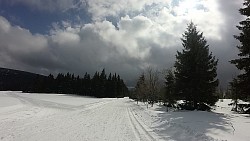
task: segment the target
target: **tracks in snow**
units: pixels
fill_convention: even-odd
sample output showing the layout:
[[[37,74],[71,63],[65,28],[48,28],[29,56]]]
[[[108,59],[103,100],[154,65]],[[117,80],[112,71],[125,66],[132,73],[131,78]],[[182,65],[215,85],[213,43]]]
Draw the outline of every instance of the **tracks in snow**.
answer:
[[[0,115],[0,117],[7,117],[10,119],[0,121],[1,128],[0,131],[0,140],[11,140],[15,141],[22,140],[31,141],[35,140],[39,141],[48,140],[58,141],[65,140],[73,140],[104,141],[102,140],[128,141],[135,140],[152,141],[158,140],[155,135],[142,121],[134,110],[134,105],[129,99],[117,99],[107,100],[85,104],[84,105],[76,106],[58,103],[52,101],[48,101],[37,98],[33,98],[25,95],[10,94],[11,97],[19,99],[24,104],[24,108],[19,109],[20,111],[4,115]]]
[[[147,141],[145,140],[152,141],[156,141],[156,139],[149,133],[151,132],[147,126],[146,128],[146,124],[145,126],[141,121],[139,121],[135,115],[135,114],[131,108],[127,108],[128,113],[130,120],[131,123],[134,129],[134,131],[136,134],[137,139],[140,140]]]

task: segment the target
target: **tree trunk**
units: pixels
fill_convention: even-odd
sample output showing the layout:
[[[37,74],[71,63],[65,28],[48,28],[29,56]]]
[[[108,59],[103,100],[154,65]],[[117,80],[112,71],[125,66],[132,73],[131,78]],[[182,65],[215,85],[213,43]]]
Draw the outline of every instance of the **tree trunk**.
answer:
[[[196,109],[197,111],[198,105],[198,104],[196,100],[194,100],[194,109]]]

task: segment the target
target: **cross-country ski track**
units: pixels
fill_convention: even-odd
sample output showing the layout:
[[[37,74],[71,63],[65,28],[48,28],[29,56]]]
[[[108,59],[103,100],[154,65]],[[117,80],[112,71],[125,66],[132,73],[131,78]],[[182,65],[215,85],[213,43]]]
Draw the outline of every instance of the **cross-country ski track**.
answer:
[[[90,102],[86,104],[76,106],[58,103],[33,97],[27,94],[18,94],[10,92],[7,95],[13,99],[20,101],[20,104],[16,105],[18,107],[12,106],[13,110],[2,111],[1,114],[0,130],[1,140],[11,141],[12,140],[38,141],[51,140],[73,140],[77,141],[84,140],[100,140],[114,141],[119,140],[124,141],[128,140],[129,141],[141,140],[145,141],[150,140],[156,140],[156,135],[150,132],[142,122],[137,119],[136,114],[133,110],[134,104],[131,100],[125,98],[119,99],[93,99],[89,98]]]

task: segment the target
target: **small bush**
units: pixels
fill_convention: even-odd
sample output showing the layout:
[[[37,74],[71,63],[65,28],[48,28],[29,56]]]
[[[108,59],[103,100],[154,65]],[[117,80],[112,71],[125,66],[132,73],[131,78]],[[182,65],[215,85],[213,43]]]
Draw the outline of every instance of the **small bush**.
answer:
[[[182,110],[191,110],[191,111],[195,110],[195,109],[191,103],[181,103],[183,104],[179,104],[178,107]]]
[[[191,103],[181,103],[183,104],[178,104],[178,107],[182,110],[189,110],[193,111],[194,110],[207,111],[211,111],[211,107],[203,103],[198,104],[197,110]]]
[[[211,107],[203,103],[201,103],[200,105],[199,103],[197,110],[206,111],[211,111]]]

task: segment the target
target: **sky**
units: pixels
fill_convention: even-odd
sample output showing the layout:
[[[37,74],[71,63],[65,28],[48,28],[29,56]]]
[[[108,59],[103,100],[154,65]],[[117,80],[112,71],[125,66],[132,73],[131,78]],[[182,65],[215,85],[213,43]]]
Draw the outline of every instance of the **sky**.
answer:
[[[139,75],[149,66],[159,70],[168,69],[174,66],[176,52],[183,50],[181,39],[182,35],[191,21],[195,23],[199,31],[203,33],[211,51],[215,57],[219,59],[218,68],[218,77],[220,81],[220,85],[225,89],[231,79],[239,73],[235,66],[229,63],[230,60],[237,58],[238,50],[236,46],[240,43],[232,37],[240,33],[235,26],[245,18],[240,15],[238,11],[242,6],[243,0],[52,0],[0,0],[0,67],[4,67],[39,73],[44,75],[70,72],[83,76],[86,71],[92,74],[96,71],[101,71],[104,67],[106,72],[119,73],[128,86],[134,86]]]

